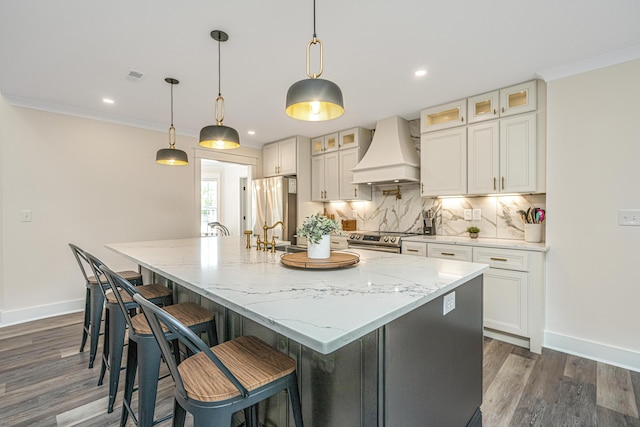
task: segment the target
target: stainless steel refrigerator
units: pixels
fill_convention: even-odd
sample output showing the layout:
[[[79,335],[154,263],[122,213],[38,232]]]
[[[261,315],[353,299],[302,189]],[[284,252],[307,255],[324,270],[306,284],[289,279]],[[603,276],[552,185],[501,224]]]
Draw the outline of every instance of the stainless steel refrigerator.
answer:
[[[284,177],[272,177],[268,178],[258,179],[252,181],[252,211],[253,233],[263,239],[263,227],[265,223],[270,227],[278,221],[282,221],[285,225],[283,233],[281,226],[268,230],[268,241],[274,235],[283,240],[287,240],[295,243],[293,237],[296,231],[297,217],[297,199],[296,178]]]

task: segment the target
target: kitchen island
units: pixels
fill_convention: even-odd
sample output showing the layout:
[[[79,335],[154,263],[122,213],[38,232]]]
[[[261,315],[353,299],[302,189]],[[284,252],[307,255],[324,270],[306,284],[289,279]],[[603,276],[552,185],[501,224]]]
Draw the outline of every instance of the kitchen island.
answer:
[[[257,335],[297,360],[305,426],[409,426],[428,425],[449,426],[480,425],[479,408],[482,397],[482,274],[487,265],[367,251],[351,251],[360,255],[360,262],[349,268],[313,271],[286,267],[280,263],[281,252],[271,253],[244,248],[244,239],[236,237],[209,237],[175,240],[111,244],[107,246],[176,286],[213,303],[220,314],[221,338],[231,338],[244,334]],[[289,421],[285,397],[277,397],[262,407],[268,425],[287,426]],[[455,308],[443,316],[444,296],[455,293]]]

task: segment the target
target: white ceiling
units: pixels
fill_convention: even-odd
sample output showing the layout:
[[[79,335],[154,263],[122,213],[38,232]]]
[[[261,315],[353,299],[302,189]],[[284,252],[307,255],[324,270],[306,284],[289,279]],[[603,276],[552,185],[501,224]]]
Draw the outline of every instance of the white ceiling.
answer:
[[[226,108],[224,124],[239,130],[242,145],[257,147],[264,143],[292,135],[315,136],[355,126],[374,127],[376,120],[396,114],[414,120],[422,108],[536,78],[562,75],[604,62],[612,63],[640,57],[640,0],[489,0],[485,1],[385,0],[317,0],[317,35],[324,45],[324,77],[343,88],[346,113],[334,121],[313,123],[290,119],[283,111],[288,86],[305,77],[305,49],[312,36],[312,0],[207,0],[58,0],[0,0],[0,92],[12,104],[27,106],[163,130],[169,126],[169,86],[163,79],[171,76],[181,81],[174,91],[175,125],[180,135],[197,135],[201,127],[214,123],[214,101],[217,95],[217,44],[209,35],[214,28],[228,32],[230,40],[222,45],[222,91]],[[135,83],[126,79],[129,70],[142,71],[145,77]],[[419,68],[427,68],[428,76],[417,79],[412,73]],[[102,97],[113,97],[115,105],[102,104]]]

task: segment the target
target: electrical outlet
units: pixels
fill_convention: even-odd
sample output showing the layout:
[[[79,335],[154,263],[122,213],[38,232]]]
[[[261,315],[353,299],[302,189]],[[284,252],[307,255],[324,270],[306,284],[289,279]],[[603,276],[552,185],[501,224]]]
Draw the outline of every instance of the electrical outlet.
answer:
[[[357,210],[354,209],[353,211],[352,209],[352,219],[357,219],[358,213],[357,214]]]
[[[443,301],[443,315],[445,315],[455,309],[455,291],[452,292],[444,296]]]
[[[618,212],[618,225],[631,226],[640,226],[640,209],[620,209]]]
[[[473,209],[473,220],[476,221],[480,221],[481,219],[481,209]]]
[[[464,220],[471,221],[472,219],[472,210],[470,209],[464,209]]]

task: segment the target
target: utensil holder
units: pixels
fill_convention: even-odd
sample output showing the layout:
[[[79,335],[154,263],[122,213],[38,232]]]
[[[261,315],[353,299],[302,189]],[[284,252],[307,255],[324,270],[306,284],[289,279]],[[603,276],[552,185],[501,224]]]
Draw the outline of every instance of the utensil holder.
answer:
[[[524,223],[524,239],[526,242],[537,243],[543,241],[543,224],[534,224]]]

